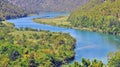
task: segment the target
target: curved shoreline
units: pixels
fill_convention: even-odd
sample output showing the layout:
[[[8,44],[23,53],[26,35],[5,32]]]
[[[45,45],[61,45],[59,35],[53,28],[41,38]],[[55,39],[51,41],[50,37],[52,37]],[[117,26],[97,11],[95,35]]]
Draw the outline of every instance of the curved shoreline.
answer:
[[[75,57],[75,61],[79,61],[80,62],[82,57],[87,58],[88,58],[92,60],[92,59],[96,57],[97,58],[105,63],[107,63],[107,56],[106,56],[109,52],[113,52],[117,50],[116,45],[117,47],[117,44],[115,40],[113,39],[116,39],[116,36],[103,34],[94,32],[84,31],[74,29],[59,27],[57,26],[47,25],[36,23],[33,21],[32,20],[32,19],[37,18],[44,18],[42,17],[53,18],[59,16],[63,16],[61,15],[66,16],[60,13],[45,13],[43,14],[34,16],[18,19],[8,20],[9,22],[13,22],[16,26],[18,28],[22,28],[20,27],[27,28],[25,27],[30,28],[32,28],[40,30],[40,29],[43,30],[48,30],[52,32],[57,32],[70,33],[70,35],[74,37],[75,39],[76,37],[77,42],[76,40],[76,45],[75,52],[76,52]],[[97,46],[98,45],[99,45],[99,49],[93,48],[92,50],[91,48],[80,50],[76,50],[76,49],[80,47],[87,46],[88,44],[91,45],[93,44]],[[85,54],[88,49],[89,51],[89,55],[90,56],[86,55]],[[83,57],[80,56],[82,55]],[[112,42],[111,40],[112,38]],[[109,45],[111,46],[108,46]],[[105,47],[102,47],[103,46]],[[109,48],[111,49],[108,49]],[[94,54],[96,55],[93,55]]]
[[[95,28],[89,29],[91,28],[84,28],[86,27],[82,28],[74,27],[70,24],[71,23],[67,21],[68,16],[58,16],[54,18],[34,18],[33,21],[37,23],[50,25],[55,26],[61,27],[74,29],[81,30],[89,31],[93,32],[97,32],[107,34],[113,35],[120,36],[120,34],[118,34],[114,33],[114,34],[107,32],[105,32],[100,29]],[[62,20],[63,18],[63,22]],[[57,20],[57,21],[56,22],[56,20]],[[55,22],[54,23],[54,21],[55,21]]]

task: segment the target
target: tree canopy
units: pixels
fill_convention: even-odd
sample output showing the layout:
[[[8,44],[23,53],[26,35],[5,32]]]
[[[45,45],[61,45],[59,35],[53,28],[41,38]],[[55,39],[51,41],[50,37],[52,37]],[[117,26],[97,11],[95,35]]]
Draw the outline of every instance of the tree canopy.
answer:
[[[69,16],[68,21],[70,21],[73,26],[79,28],[88,28],[92,30],[93,31],[101,32],[115,35],[120,35],[120,0],[92,0],[92,1],[82,7],[79,8],[72,12],[73,13]]]

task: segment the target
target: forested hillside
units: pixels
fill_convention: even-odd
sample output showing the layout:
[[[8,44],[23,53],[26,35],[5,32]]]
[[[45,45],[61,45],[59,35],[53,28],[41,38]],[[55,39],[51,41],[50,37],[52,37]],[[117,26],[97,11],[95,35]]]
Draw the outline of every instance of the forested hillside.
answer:
[[[74,52],[75,44],[76,40],[73,37],[66,33],[56,32],[51,32],[47,31],[39,30],[28,28],[23,29],[23,28],[18,29],[14,28],[14,25],[10,23],[5,22],[1,22],[3,23],[0,23],[0,67],[58,67],[62,64],[68,63],[70,61],[74,59],[75,51]]]
[[[79,6],[84,4],[90,0],[9,0],[10,3],[11,1],[11,3],[20,7],[24,9],[29,12],[33,12],[48,11],[59,11],[57,12],[64,11],[71,11],[75,9]]]
[[[0,0],[0,21],[3,20],[13,18],[22,17],[27,15],[27,13],[25,11],[18,7],[12,4],[10,4],[8,0]]]
[[[72,13],[68,19],[68,21],[70,21],[73,26],[79,29],[88,29],[94,31],[106,33],[117,35],[120,35],[120,0],[92,0],[92,1],[85,5],[86,6],[81,7],[78,9],[77,9],[74,11]]]

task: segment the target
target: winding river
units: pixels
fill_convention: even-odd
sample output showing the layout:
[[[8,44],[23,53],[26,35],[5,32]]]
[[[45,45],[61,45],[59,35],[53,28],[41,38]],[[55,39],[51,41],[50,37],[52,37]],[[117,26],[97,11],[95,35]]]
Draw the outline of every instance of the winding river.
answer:
[[[120,46],[120,37],[111,35],[103,34],[94,32],[84,31],[73,29],[59,27],[47,25],[35,23],[32,19],[35,18],[53,18],[57,16],[67,15],[69,13],[55,12],[41,12],[40,14],[32,16],[30,16],[22,18],[7,20],[8,21],[12,23],[14,23],[17,28],[24,27],[22,28],[27,27],[37,29],[48,30],[52,32],[59,32],[68,33],[75,38],[76,38],[76,42],[77,40],[76,44],[75,53],[76,51],[75,57],[75,61],[76,61],[80,62],[82,57],[86,58],[93,59],[95,58],[100,60],[104,62],[105,63],[107,63],[107,56],[109,52],[113,52],[119,50]]]

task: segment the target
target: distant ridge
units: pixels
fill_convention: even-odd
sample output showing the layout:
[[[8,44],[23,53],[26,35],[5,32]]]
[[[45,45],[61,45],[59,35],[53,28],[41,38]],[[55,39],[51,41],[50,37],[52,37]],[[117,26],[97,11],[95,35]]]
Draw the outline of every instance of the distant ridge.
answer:
[[[68,12],[72,11],[78,7],[79,6],[83,5],[89,1],[90,0],[8,0],[9,2],[20,7],[21,8],[27,11],[27,12],[31,12],[35,13],[33,12],[47,11],[58,11],[56,12],[60,11],[58,12],[63,12],[67,11]]]
[[[0,0],[0,21],[13,18],[22,17],[27,15],[27,13],[25,11],[18,7],[8,2],[10,1],[7,0]]]

